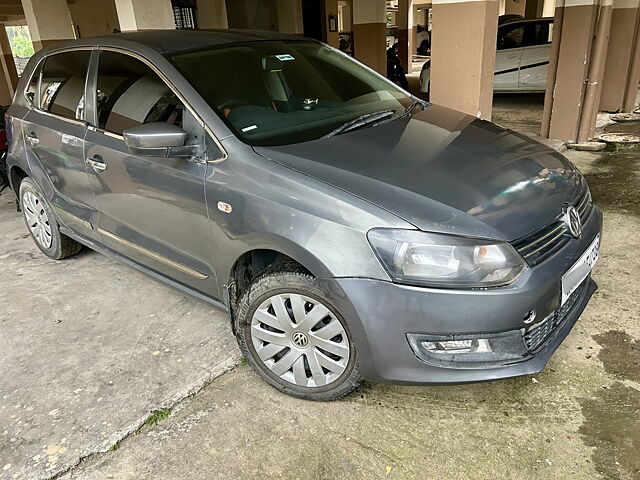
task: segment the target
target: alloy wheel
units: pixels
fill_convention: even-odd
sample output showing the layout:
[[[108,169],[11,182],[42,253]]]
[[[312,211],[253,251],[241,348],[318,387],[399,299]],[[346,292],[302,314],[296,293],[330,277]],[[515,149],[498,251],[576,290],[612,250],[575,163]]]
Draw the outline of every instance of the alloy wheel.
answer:
[[[34,237],[39,244],[47,250],[51,247],[53,239],[51,227],[45,208],[44,204],[35,194],[30,191],[26,191],[23,195],[22,200],[22,206],[26,222]]]
[[[271,372],[287,382],[303,387],[318,387],[330,384],[340,377],[349,364],[350,348],[348,337],[343,325],[327,307],[317,300],[299,294],[285,293],[271,296],[258,307],[253,315],[251,325],[251,334],[252,342],[258,357]]]

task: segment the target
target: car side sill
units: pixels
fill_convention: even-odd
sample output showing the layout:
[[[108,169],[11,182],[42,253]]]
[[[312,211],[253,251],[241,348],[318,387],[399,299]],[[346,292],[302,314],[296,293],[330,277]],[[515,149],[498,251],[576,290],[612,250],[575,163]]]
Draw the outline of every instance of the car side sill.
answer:
[[[60,225],[60,231],[78,242],[95,251],[108,257],[123,263],[153,278],[195,298],[220,309],[227,313],[229,312],[229,308],[221,301],[173,280],[138,263],[133,261],[109,248],[101,244],[99,244],[80,235],[67,227]]]

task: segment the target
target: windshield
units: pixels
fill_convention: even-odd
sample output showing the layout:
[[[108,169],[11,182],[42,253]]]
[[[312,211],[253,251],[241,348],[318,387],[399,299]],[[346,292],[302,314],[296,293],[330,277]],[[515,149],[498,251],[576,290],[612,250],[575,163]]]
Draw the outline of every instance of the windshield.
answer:
[[[255,146],[276,146],[314,140],[330,133],[346,123],[368,114],[391,110],[399,115],[411,104],[411,98],[397,87],[367,70],[350,58],[320,43],[307,41],[265,41],[242,43],[174,54],[169,58],[220,117],[243,142]]]

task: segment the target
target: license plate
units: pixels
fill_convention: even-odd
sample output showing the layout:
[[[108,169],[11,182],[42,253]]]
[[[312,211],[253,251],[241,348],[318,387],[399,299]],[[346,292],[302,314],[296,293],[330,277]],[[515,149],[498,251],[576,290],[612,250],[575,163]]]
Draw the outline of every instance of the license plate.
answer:
[[[562,277],[562,295],[561,306],[565,303],[570,296],[582,283],[591,272],[599,257],[600,239],[600,235],[598,235],[587,249],[578,260]]]

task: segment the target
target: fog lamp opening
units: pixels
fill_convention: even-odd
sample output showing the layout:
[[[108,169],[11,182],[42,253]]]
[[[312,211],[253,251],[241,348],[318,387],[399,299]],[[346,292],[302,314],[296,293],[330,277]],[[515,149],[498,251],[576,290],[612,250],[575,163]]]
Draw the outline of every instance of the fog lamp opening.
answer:
[[[525,347],[520,329],[506,332],[493,333],[436,335],[429,334],[413,333],[406,334],[409,344],[414,353],[419,359],[428,364],[441,367],[456,368],[491,368],[523,360],[529,355]]]
[[[428,352],[433,353],[463,354],[468,353],[488,353],[492,351],[491,346],[488,339],[480,338],[478,339],[457,340],[447,341],[423,341],[422,345]]]

